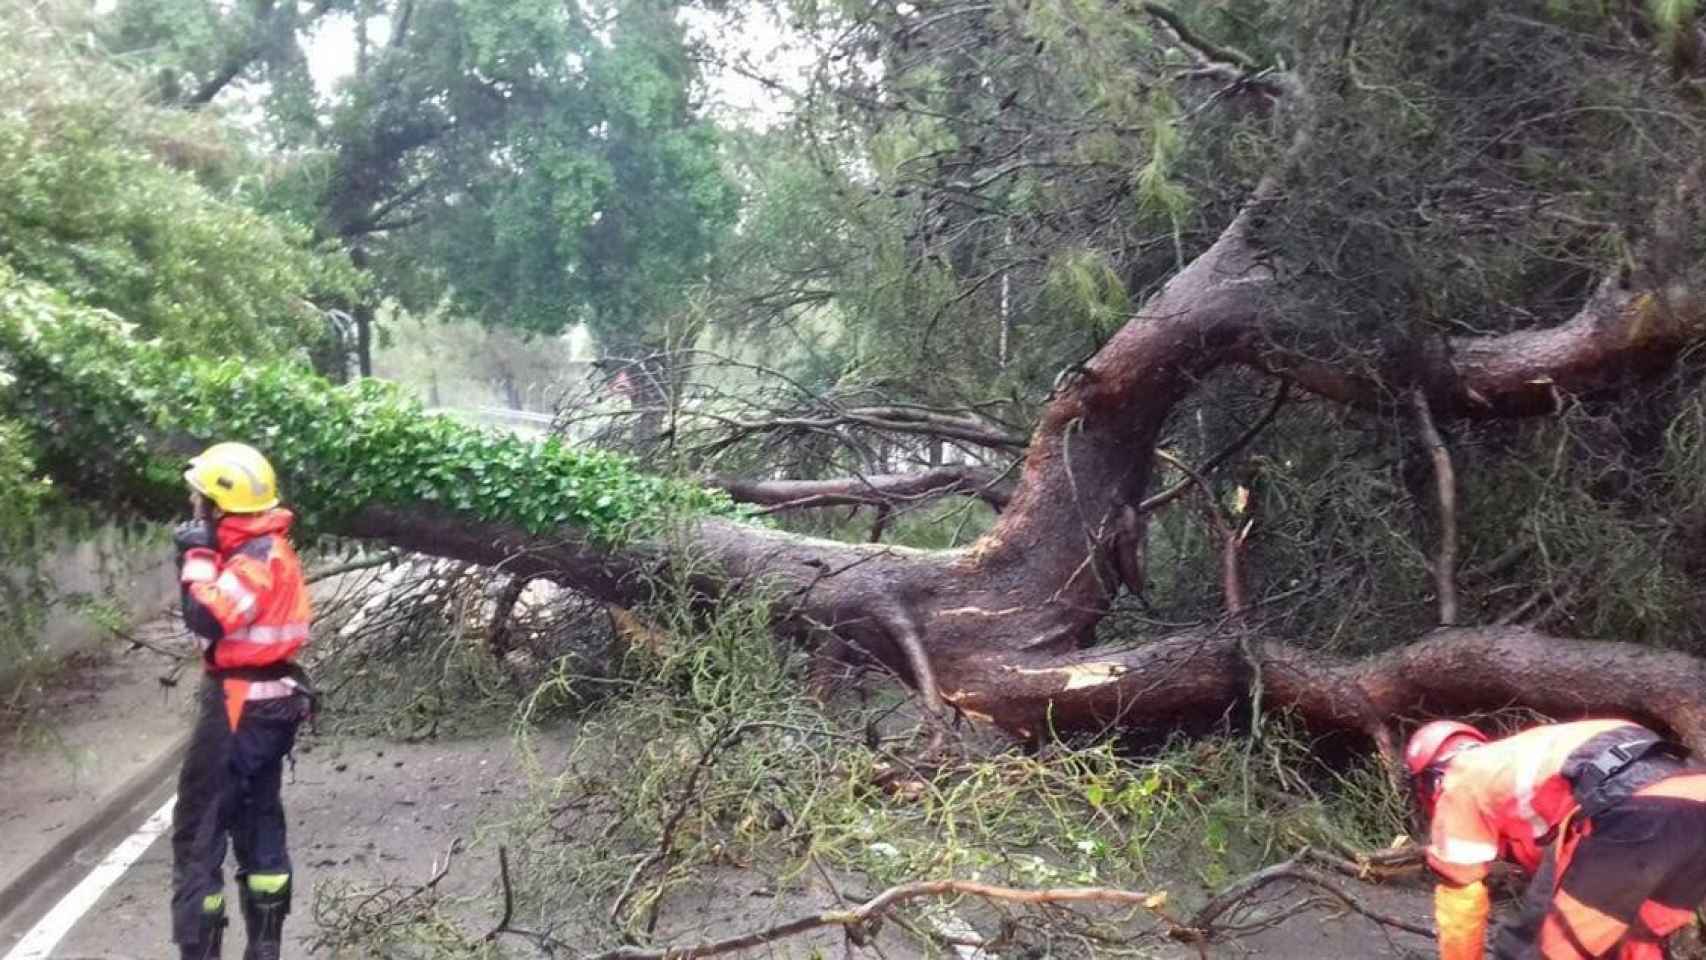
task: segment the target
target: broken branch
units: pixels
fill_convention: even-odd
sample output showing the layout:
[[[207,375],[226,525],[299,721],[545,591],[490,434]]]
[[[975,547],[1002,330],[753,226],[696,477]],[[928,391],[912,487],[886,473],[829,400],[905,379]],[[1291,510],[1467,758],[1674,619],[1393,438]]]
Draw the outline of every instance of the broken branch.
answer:
[[[1254,423],[1223,449],[1204,461],[1198,472],[1204,477],[1210,474],[1228,459],[1246,446],[1270,424],[1280,411],[1289,397],[1290,382],[1283,382],[1266,412]],[[1181,495],[1196,481],[1187,474],[1187,478],[1160,492],[1143,500],[1137,507],[1140,512],[1152,512]]]
[[[1324,892],[1354,912],[1377,923],[1430,939],[1436,938],[1434,932],[1426,927],[1374,910],[1327,879],[1303,866],[1302,862],[1311,854],[1306,848],[1288,860],[1258,871],[1232,884],[1213,898],[1192,918],[1189,927],[1174,932],[1175,938],[1188,941],[1199,938],[1208,939],[1214,935],[1216,921],[1258,891],[1276,882],[1289,881],[1313,887]],[[1307,902],[1270,920],[1276,922],[1309,908]]]
[[[1439,529],[1438,553],[1433,570],[1437,586],[1438,604],[1438,619],[1441,626],[1453,626],[1457,623],[1458,606],[1455,582],[1457,543],[1457,512],[1455,474],[1450,454],[1434,422],[1425,391],[1418,386],[1411,391],[1410,397],[1422,438],[1430,452],[1435,479]]]
[[[1164,23],[1182,42],[1210,61],[1234,66],[1247,73],[1254,73],[1262,68],[1251,56],[1233,47],[1214,43],[1198,35],[1185,24],[1181,16],[1170,8],[1159,3],[1146,2],[1141,5],[1144,11]]]
[[[712,480],[711,485],[725,490],[735,502],[762,505],[766,514],[793,510],[838,506],[883,506],[956,495],[977,497],[998,511],[1006,506],[1012,492],[1012,483],[1006,478],[1010,471],[971,467],[945,467],[915,473],[863,475],[823,480],[758,480],[724,479]]]
[[[1020,904],[1107,903],[1131,906],[1157,912],[1162,902],[1156,894],[1105,887],[1084,887],[1029,890],[951,879],[900,884],[889,888],[851,910],[835,910],[805,915],[764,929],[719,940],[686,945],[651,948],[625,946],[594,955],[588,960],[670,960],[674,958],[715,956],[779,941],[814,929],[833,927],[862,931],[869,923],[904,903],[921,898],[964,895]]]

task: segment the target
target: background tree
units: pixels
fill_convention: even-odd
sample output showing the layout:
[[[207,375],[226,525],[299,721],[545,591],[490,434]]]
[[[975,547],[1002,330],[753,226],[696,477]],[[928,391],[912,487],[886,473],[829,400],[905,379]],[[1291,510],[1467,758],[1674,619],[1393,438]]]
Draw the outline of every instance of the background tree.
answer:
[[[263,108],[266,132],[283,154],[254,202],[305,217],[375,277],[375,294],[348,303],[358,329],[360,373],[371,374],[371,328],[376,298],[392,297],[405,309],[423,313],[443,303],[456,315],[548,334],[585,321],[607,338],[633,338],[679,304],[683,285],[701,279],[708,256],[733,213],[737,198],[721,175],[715,130],[695,112],[697,73],[685,49],[674,3],[626,2],[608,5],[398,2],[221,5],[190,0],[128,0],[120,5],[108,33],[118,51],[158,52],[176,103],[192,108],[251,91]],[[325,93],[315,88],[304,49],[315,37],[346,28],[354,34],[355,70]]]

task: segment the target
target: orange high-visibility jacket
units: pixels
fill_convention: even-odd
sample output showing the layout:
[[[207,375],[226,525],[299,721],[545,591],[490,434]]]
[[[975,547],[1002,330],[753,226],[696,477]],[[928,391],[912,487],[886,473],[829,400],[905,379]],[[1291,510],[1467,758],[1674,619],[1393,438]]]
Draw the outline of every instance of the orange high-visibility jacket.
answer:
[[[181,575],[186,623],[202,637],[205,667],[212,673],[238,668],[260,668],[288,663],[308,639],[312,611],[299,560],[286,535],[295,518],[288,510],[276,509],[257,514],[225,516],[217,528],[218,550],[192,549],[185,553]],[[287,681],[250,683],[237,699],[262,699],[287,695],[295,690]]]
[[[1643,729],[1623,720],[1593,720],[1542,726],[1453,755],[1446,769],[1431,821],[1427,862],[1444,881],[1435,889],[1435,911],[1441,960],[1478,960],[1482,958],[1491,902],[1484,880],[1493,861],[1503,858],[1514,861],[1532,876],[1560,825],[1577,809],[1576,796],[1562,769],[1574,753],[1598,735],[1622,729],[1634,734]]]
[[[1623,720],[1592,720],[1542,726],[1455,754],[1448,765],[1433,814],[1427,858],[1434,871],[1454,883],[1467,884],[1486,877],[1489,864],[1502,857],[1513,860],[1531,875],[1537,868],[1554,828],[1577,807],[1572,788],[1561,772],[1570,755],[1597,735],[1622,728],[1636,734],[1642,728]]]

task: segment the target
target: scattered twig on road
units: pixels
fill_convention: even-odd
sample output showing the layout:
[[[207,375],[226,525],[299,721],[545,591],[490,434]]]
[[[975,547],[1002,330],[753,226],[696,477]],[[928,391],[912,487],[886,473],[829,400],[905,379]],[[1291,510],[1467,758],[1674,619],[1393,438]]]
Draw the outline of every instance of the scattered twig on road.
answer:
[[[1305,848],[1287,860],[1257,871],[1227,886],[1185,922],[1166,912],[1167,894],[1106,887],[1016,888],[958,879],[910,882],[891,886],[862,903],[800,916],[777,924],[713,941],[659,946],[623,945],[588,957],[584,960],[664,960],[711,957],[770,944],[821,928],[842,927],[851,942],[866,942],[877,924],[899,906],[917,899],[962,896],[1032,906],[1096,903],[1134,907],[1155,916],[1170,939],[1194,945],[1205,959],[1209,942],[1236,937],[1282,923],[1318,907],[1335,903],[1382,926],[1433,939],[1432,929],[1374,909],[1303,863],[1312,859],[1356,876],[1360,870],[1401,870],[1415,855],[1413,848],[1357,856],[1355,861]],[[1306,886],[1322,893],[1254,922],[1232,923],[1223,919],[1256,894],[1278,881]],[[498,848],[503,905],[500,921],[483,939],[488,942],[507,934],[530,940],[545,953],[573,948],[550,934],[513,927],[514,897],[506,848]],[[714,748],[736,731],[729,731],[711,742]]]
[[[168,658],[176,662],[190,660],[189,654],[182,650],[174,650],[143,639],[131,632],[109,624],[103,624],[105,628],[111,636],[130,645],[130,650],[145,649]]]
[[[667,858],[672,852],[674,835],[678,826],[697,798],[696,786],[701,777],[723,750],[732,745],[752,728],[754,724],[743,723],[732,725],[726,724],[713,735],[702,751],[682,790],[675,807],[663,825],[657,849],[634,867],[609,911],[609,920],[615,922],[633,894],[638,881],[648,869]]]
[[[1307,885],[1322,891],[1355,913],[1382,925],[1432,939],[1436,936],[1431,929],[1375,910],[1343,890],[1338,885],[1303,865],[1304,860],[1311,858],[1311,850],[1306,847],[1290,859],[1255,872],[1230,885],[1201,908],[1186,927],[1172,931],[1173,938],[1191,942],[1213,938],[1218,920],[1235,907],[1262,889],[1275,882],[1286,881]],[[1315,906],[1313,901],[1306,901],[1284,912],[1268,918],[1264,928]]]
[[[1157,894],[1104,887],[1082,887],[1029,890],[962,880],[936,880],[894,885],[854,908],[808,914],[764,929],[703,943],[652,948],[623,946],[597,954],[586,960],[667,960],[684,957],[709,957],[768,944],[815,929],[837,926],[861,937],[871,923],[903,903],[920,898],[965,895],[1021,904],[1110,903],[1139,907],[1159,914],[1164,898]]]
[[[1414,844],[1391,849],[1372,852],[1362,851],[1344,845],[1339,847],[1337,855],[1309,848],[1304,851],[1308,859],[1350,878],[1365,882],[1379,882],[1394,877],[1417,873],[1425,867],[1422,849]]]
[[[500,845],[498,851],[501,884],[503,896],[503,910],[498,924],[481,939],[486,942],[491,942],[501,935],[508,934],[531,940],[545,952],[549,953],[554,949],[569,949],[570,945],[545,933],[517,928],[511,925],[514,905],[513,892],[508,863],[507,848]]]
[[[316,889],[314,916],[319,932],[310,947],[311,951],[321,946],[334,946],[363,942],[382,930],[406,925],[428,910],[430,906],[410,908],[412,904],[425,898],[448,876],[454,856],[461,848],[461,838],[451,840],[442,860],[435,859],[432,874],[423,882],[407,888],[397,883],[386,883],[358,896],[354,890],[341,884],[323,885]]]

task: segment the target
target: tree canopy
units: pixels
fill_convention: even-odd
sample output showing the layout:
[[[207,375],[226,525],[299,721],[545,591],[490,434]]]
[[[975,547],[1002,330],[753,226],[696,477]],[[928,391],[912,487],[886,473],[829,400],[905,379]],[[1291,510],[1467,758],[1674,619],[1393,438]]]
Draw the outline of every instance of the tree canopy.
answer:
[[[111,310],[136,326],[142,336],[164,339],[175,351],[210,356],[246,353],[268,358],[303,348],[325,336],[325,325],[316,302],[357,295],[361,285],[347,259],[316,244],[305,224],[258,211],[235,193],[250,162],[244,144],[203,120],[168,109],[151,109],[138,102],[136,79],[60,24],[21,9],[8,11],[14,26],[0,42],[0,91],[9,107],[0,118],[0,259],[20,275],[51,286],[80,304]]]

